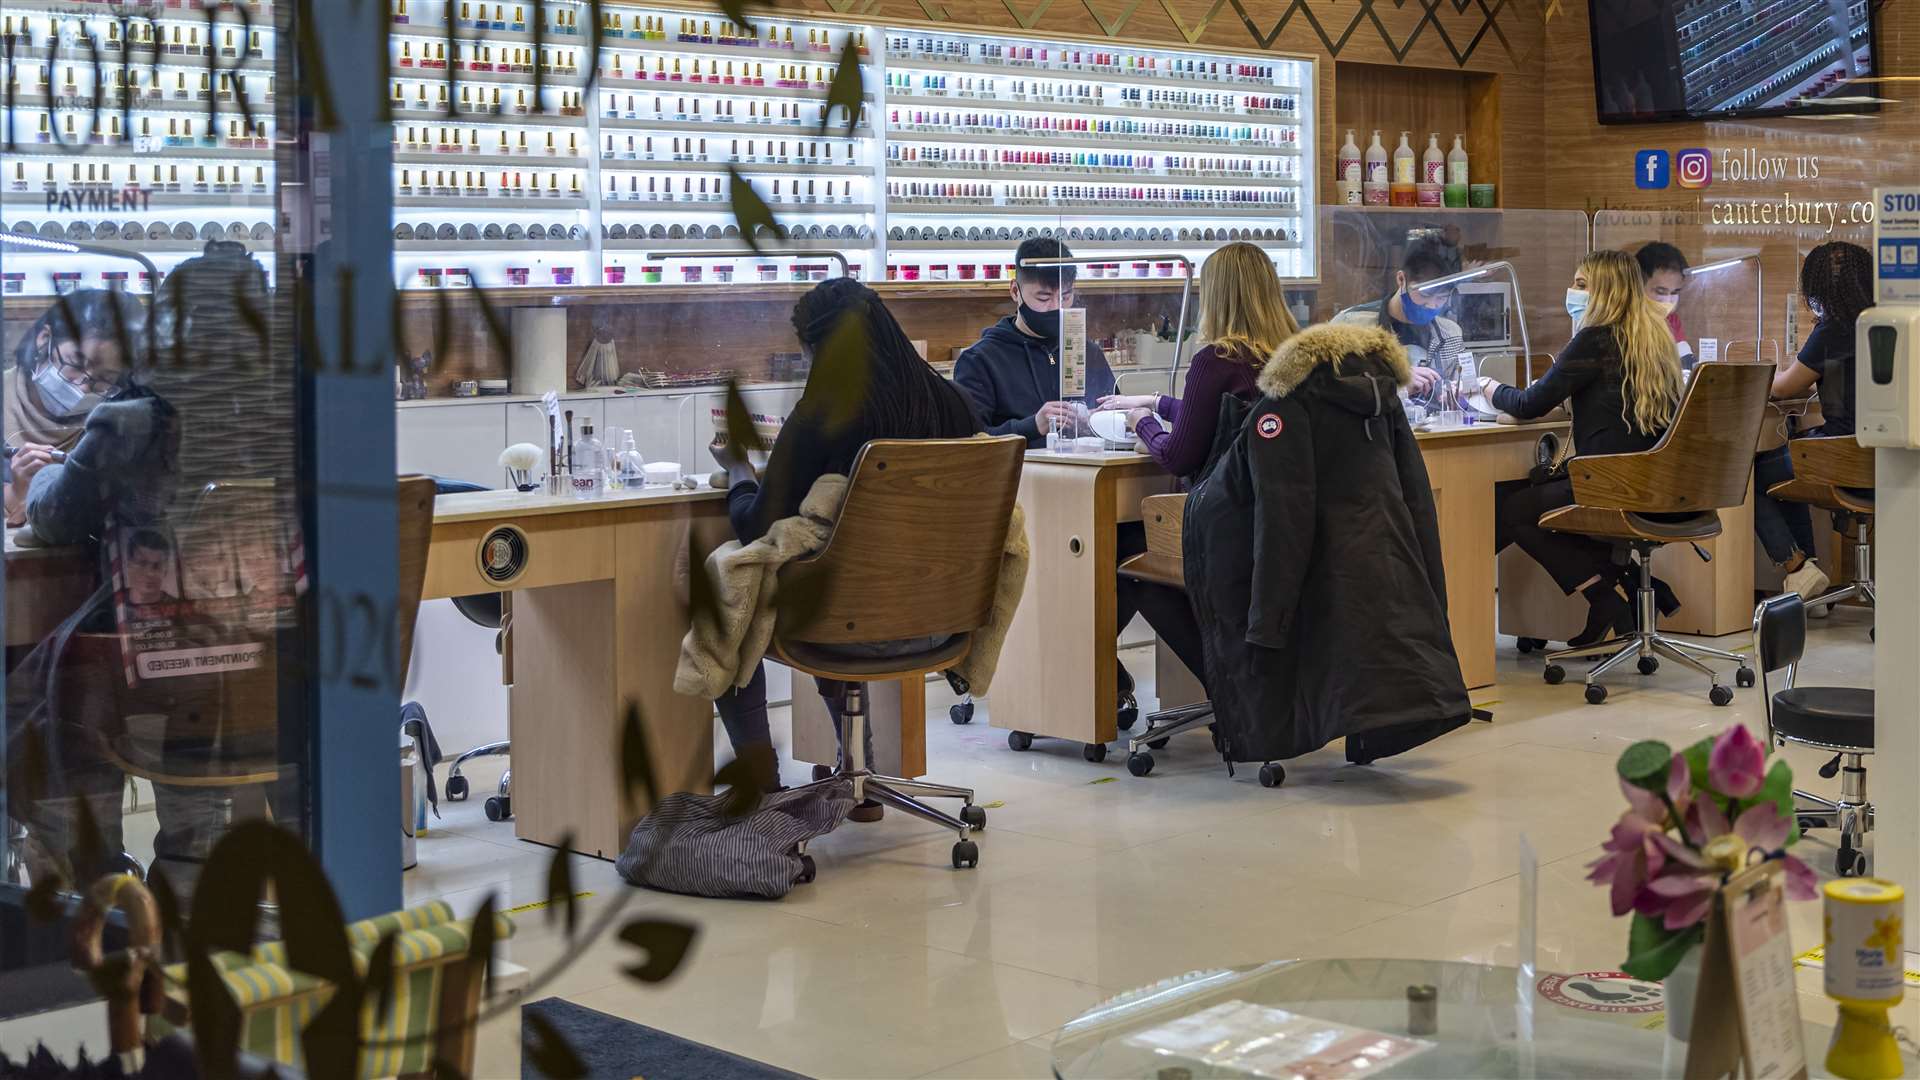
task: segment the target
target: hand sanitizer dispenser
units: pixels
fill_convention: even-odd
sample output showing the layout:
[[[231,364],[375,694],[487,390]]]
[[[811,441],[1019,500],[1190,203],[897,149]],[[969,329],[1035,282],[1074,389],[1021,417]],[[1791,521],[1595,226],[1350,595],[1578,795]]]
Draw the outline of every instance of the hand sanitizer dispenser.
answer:
[[[1875,306],[1862,314],[1856,324],[1855,390],[1856,394],[1856,437],[1862,446],[1920,450],[1920,380],[1913,367],[1920,359],[1920,305]]]

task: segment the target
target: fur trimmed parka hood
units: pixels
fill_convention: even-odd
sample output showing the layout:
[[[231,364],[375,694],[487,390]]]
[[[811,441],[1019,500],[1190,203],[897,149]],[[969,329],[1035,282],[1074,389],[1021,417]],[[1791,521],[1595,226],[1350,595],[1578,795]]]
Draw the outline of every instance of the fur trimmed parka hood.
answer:
[[[1377,326],[1330,323],[1304,329],[1282,344],[1261,371],[1257,383],[1263,393],[1276,398],[1286,398],[1321,367],[1328,367],[1333,377],[1341,381],[1360,380],[1355,390],[1378,378],[1390,378],[1393,390],[1411,383],[1412,366],[1405,348],[1391,332]],[[1370,388],[1362,397],[1372,398]],[[1362,414],[1377,415],[1372,409]]]

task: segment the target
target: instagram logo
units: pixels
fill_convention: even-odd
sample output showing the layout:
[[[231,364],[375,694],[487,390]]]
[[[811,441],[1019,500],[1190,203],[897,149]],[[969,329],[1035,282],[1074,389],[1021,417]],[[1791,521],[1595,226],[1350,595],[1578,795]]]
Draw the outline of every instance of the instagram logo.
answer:
[[[1678,152],[1675,156],[1675,169],[1678,185],[1683,188],[1692,189],[1704,188],[1711,185],[1713,177],[1712,157],[1707,149],[1686,149]]]

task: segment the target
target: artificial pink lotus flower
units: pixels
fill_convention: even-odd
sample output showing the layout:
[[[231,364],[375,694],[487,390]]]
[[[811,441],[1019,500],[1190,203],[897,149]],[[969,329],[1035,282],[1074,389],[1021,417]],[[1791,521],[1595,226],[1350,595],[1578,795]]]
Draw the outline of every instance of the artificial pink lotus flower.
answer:
[[[1654,838],[1663,835],[1668,823],[1668,808],[1655,794],[1621,780],[1621,788],[1631,807],[1615,824],[1608,840],[1603,843],[1604,856],[1589,865],[1589,881],[1609,886],[1613,912],[1617,917],[1634,909],[1636,901],[1649,881],[1662,871],[1666,858]],[[1688,766],[1682,757],[1676,753],[1669,764],[1667,797],[1683,815],[1687,812],[1690,783]]]
[[[1747,808],[1731,826],[1713,798],[1701,798],[1687,812],[1687,834],[1700,850],[1696,850],[1664,833],[1653,836],[1651,843],[1660,850],[1663,860],[1634,901],[1634,909],[1649,917],[1660,918],[1666,931],[1678,931],[1695,925],[1705,918],[1723,875],[1748,867],[1751,852],[1780,853],[1785,872],[1788,899],[1811,900],[1817,895],[1816,876],[1804,863],[1782,850],[1791,832],[1789,821],[1773,803],[1761,803]]]
[[[1739,799],[1747,798],[1759,790],[1764,780],[1765,749],[1742,725],[1736,724],[1714,740],[1709,759],[1709,779],[1713,788],[1724,795]]]

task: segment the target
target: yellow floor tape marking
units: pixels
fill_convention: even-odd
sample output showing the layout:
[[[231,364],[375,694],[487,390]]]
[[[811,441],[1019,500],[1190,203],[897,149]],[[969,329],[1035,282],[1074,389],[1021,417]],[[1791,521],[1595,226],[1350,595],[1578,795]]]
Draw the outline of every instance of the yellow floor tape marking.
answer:
[[[1088,782],[1090,784],[1102,784],[1116,782],[1118,778],[1109,776],[1093,780]]]
[[[503,914],[517,914],[546,907],[552,902],[551,898],[521,905],[504,910]],[[573,894],[573,899],[580,900],[593,896],[594,892],[588,891]]]

